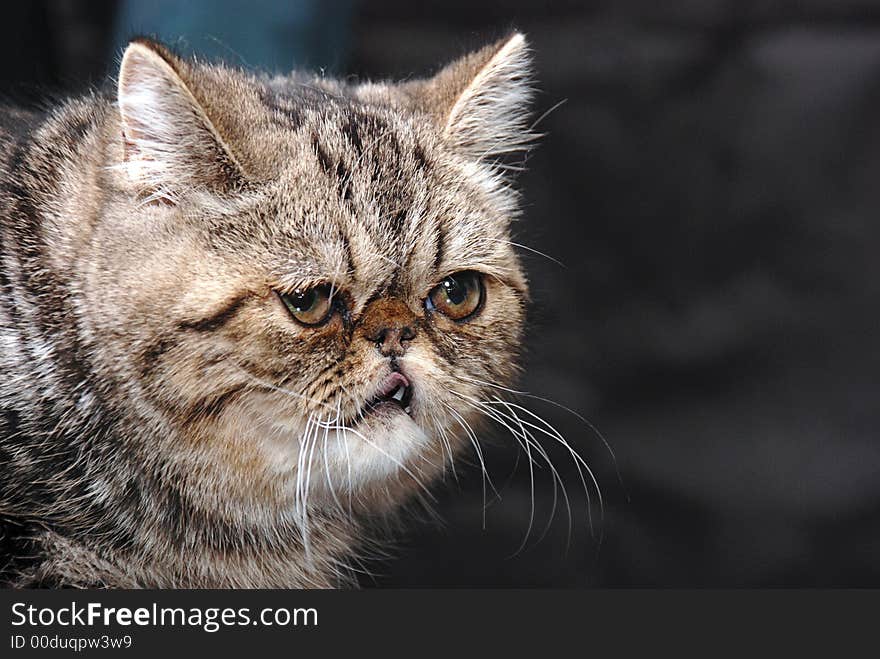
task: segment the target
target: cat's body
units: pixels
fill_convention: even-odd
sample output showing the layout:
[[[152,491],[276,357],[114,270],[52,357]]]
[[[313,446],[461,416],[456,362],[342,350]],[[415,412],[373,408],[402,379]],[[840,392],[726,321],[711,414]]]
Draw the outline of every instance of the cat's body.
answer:
[[[494,158],[523,148],[530,136],[524,122],[529,60],[523,38],[518,35],[449,66],[433,79],[400,85],[347,83],[295,77],[261,78],[230,69],[184,62],[150,41],[133,42],[123,59],[117,92],[72,99],[43,115],[4,110],[0,144],[0,582],[15,586],[205,587],[326,587],[349,583],[348,560],[366,543],[375,524],[436,478],[468,439],[462,427],[475,415],[468,402],[513,378],[526,296],[525,280],[508,239],[517,201]]]

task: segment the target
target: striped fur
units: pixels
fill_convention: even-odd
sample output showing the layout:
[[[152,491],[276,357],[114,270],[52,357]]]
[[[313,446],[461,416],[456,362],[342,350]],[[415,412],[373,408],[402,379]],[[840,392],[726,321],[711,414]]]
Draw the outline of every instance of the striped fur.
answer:
[[[448,66],[433,78],[401,84],[344,82],[295,74],[273,78],[180,59],[153,42],[138,39],[125,52],[116,89],[68,100],[45,114],[4,109],[0,146],[0,583],[15,586],[198,587],[327,587],[351,584],[349,560],[369,547],[378,520],[431,484],[468,441],[459,422],[472,418],[459,396],[483,397],[481,381],[505,385],[514,377],[527,293],[525,276],[508,240],[518,201],[501,158],[528,145],[529,56],[524,39],[518,34]],[[425,297],[444,277],[464,269],[484,273],[485,305],[470,322],[458,323],[425,309]],[[334,316],[320,328],[297,325],[277,296],[320,283],[333,284]],[[413,384],[412,415],[360,417],[364,404],[393,369],[401,369]],[[402,357],[381,355],[365,328],[390,322],[389,309],[411,325],[414,335]]]

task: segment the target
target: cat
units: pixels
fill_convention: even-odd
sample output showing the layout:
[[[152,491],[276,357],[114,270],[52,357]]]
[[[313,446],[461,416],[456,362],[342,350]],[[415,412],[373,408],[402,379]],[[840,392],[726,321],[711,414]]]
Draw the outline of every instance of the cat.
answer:
[[[67,100],[43,114],[7,107],[0,126],[0,577],[3,586],[140,588],[345,587],[354,585],[352,561],[383,535],[382,526],[403,503],[422,496],[467,445],[478,401],[515,380],[528,298],[527,278],[510,241],[511,223],[520,213],[509,160],[524,155],[536,137],[528,122],[533,93],[531,52],[523,34],[517,33],[451,63],[432,77],[398,83],[337,80],[296,73],[276,77],[181,58],[153,39],[134,39],[124,50],[115,86]]]

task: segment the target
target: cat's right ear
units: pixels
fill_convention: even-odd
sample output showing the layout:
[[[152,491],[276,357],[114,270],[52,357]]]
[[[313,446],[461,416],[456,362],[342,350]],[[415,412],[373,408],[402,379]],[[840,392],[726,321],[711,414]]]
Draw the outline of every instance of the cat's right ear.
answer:
[[[182,192],[196,188],[225,188],[242,174],[240,167],[188,82],[191,72],[188,65],[159,44],[147,39],[137,39],[129,44],[124,53],[119,72],[117,98],[122,131],[123,160],[121,168],[146,199],[175,203]]]

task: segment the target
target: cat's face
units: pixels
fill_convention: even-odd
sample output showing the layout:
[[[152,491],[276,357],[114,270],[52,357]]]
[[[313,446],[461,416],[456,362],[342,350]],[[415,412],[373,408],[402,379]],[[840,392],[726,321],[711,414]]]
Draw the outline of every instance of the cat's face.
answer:
[[[401,495],[428,483],[469,440],[477,404],[510,383],[515,374],[526,301],[525,277],[509,240],[516,199],[491,159],[522,146],[527,59],[520,35],[453,64],[432,80],[403,85],[346,86],[326,81],[258,80],[225,69],[196,69],[145,43],[130,45],[120,71],[121,140],[114,195],[93,242],[95,265],[84,286],[93,303],[93,332],[107,341],[100,360],[128,392],[137,423],[168,424],[177,431],[174,445],[160,448],[198,492],[251,505],[336,505],[396,503]]]

